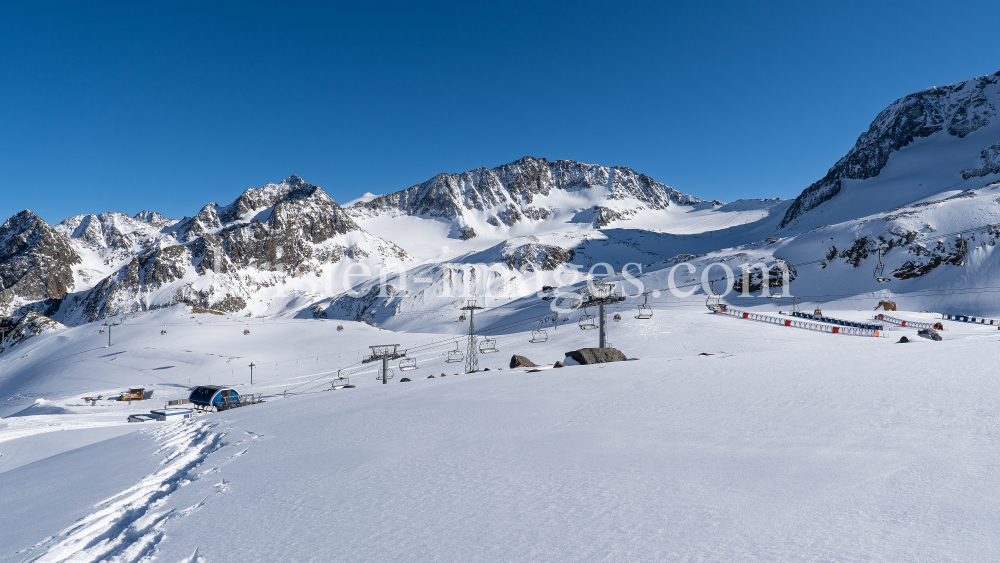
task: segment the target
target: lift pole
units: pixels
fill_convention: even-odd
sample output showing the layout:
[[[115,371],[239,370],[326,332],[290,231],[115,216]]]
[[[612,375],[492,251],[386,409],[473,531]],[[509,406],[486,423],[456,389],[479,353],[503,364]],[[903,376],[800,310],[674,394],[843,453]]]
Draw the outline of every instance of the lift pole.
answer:
[[[387,344],[383,345],[378,345],[370,346],[372,352],[370,356],[363,359],[361,363],[368,363],[379,360],[382,360],[382,383],[387,385],[388,363],[389,360],[398,358],[403,356],[397,351],[399,344]]]
[[[107,327],[108,337],[108,342],[107,347],[110,347],[112,345],[111,336],[111,328],[118,325],[118,323],[110,323],[106,322],[102,325]]]
[[[250,371],[250,380],[251,386],[253,383],[253,369],[255,366],[255,365],[252,361],[250,365],[249,363]]]
[[[607,347],[607,327],[605,306],[609,304],[619,303],[625,300],[624,295],[615,295],[613,292],[615,284],[608,282],[594,282],[588,284],[588,299],[580,305],[585,307],[592,306],[597,306],[599,310],[599,347],[603,348]]]
[[[478,350],[476,345],[476,341],[474,319],[474,311],[479,310],[484,308],[477,305],[476,300],[468,300],[466,305],[460,309],[469,311],[469,336],[465,367],[467,373],[478,371]]]

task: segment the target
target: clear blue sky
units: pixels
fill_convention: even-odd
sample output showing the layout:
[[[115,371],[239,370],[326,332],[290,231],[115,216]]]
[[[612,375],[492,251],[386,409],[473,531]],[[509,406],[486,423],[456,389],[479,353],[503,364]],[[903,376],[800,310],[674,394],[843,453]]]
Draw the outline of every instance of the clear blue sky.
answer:
[[[437,173],[495,166],[527,155],[630,167],[701,198],[793,197],[841,158],[884,106],[913,91],[1000,71],[996,32],[1000,3],[992,2],[733,2],[577,3],[539,2],[373,3],[152,3],[5,2],[0,8],[0,187],[0,220],[28,207],[52,223],[82,212],[155,210],[175,218],[196,213],[206,202],[230,203],[242,190],[297,174],[344,202],[364,192],[387,193],[424,181]]]

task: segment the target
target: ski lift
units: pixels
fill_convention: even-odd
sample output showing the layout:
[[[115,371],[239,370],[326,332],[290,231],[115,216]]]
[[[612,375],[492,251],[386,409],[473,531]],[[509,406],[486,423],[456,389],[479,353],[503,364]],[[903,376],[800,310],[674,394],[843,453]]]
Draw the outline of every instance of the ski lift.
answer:
[[[639,312],[635,318],[644,320],[652,318],[653,314],[653,310],[648,304],[648,294],[644,294],[644,303],[638,306]]]
[[[386,379],[393,379],[394,375],[394,370],[390,367],[387,374]],[[380,367],[377,374],[376,380],[381,380],[384,379],[382,375],[383,371]]]
[[[461,313],[459,318],[458,321],[461,322],[465,322],[467,319],[465,312]]]
[[[100,328],[99,333],[100,334],[105,334],[105,330],[104,328]]]
[[[792,303],[792,308],[793,312],[800,312],[797,304],[797,300],[801,300],[801,298],[792,296],[794,297],[791,297]]]
[[[250,333],[249,329],[247,327],[243,332],[244,335],[249,335]]]
[[[768,298],[771,299],[780,299],[784,297],[783,292],[783,288],[777,293],[773,292],[771,287],[769,285],[768,292]]]
[[[532,330],[531,340],[528,342],[535,343],[539,343],[547,341],[547,332],[543,328],[544,320],[540,322],[540,328]]]
[[[496,345],[496,339],[490,339],[484,330],[484,341],[480,342],[479,349],[480,353],[493,353],[499,351]]]
[[[578,321],[579,328],[583,330],[596,329],[597,327],[596,323],[595,316],[587,312],[587,308],[585,305],[584,309],[584,313],[580,317]]]
[[[464,361],[464,353],[459,350],[459,344],[460,343],[456,342],[456,349],[448,352],[448,357],[446,361],[448,363],[456,363]]]
[[[164,329],[162,329],[160,333],[162,335],[166,335],[167,333],[168,332]]]
[[[338,332],[342,332],[344,329],[343,325],[339,324],[338,324],[336,328],[336,329]]]
[[[614,315],[613,319],[615,322],[619,322],[623,319],[622,318],[620,314],[616,312]]]
[[[706,307],[713,312],[717,312],[721,310],[721,296],[715,292],[714,287],[714,280],[710,280],[710,293],[707,297],[706,302]]]
[[[408,371],[418,369],[417,363],[415,358],[411,358],[406,356],[406,351],[404,351],[404,357],[400,360],[399,365],[400,371]]]
[[[881,246],[877,250],[879,263],[875,268],[874,275],[875,279],[880,283],[885,283],[891,281],[889,278],[883,277],[883,272],[885,266],[882,261],[882,257],[884,250]]]

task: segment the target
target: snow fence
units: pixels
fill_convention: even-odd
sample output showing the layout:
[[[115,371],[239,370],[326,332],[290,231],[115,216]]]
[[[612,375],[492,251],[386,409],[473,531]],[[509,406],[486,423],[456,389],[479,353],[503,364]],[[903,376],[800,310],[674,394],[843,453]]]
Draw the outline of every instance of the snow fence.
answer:
[[[769,315],[742,311],[727,307],[715,313],[744,319],[784,326],[834,334],[840,334],[869,337],[885,337],[881,330],[855,327],[834,326],[794,319],[786,319]]]
[[[883,314],[879,314],[875,316],[875,320],[883,321],[888,323],[897,325],[902,327],[922,329],[934,329],[933,323],[924,323],[908,321],[896,318]]]
[[[962,315],[948,315],[946,314],[941,316],[946,320],[948,320],[978,324],[993,325],[995,326],[1000,325],[1000,320],[996,319],[991,319],[979,317]]]

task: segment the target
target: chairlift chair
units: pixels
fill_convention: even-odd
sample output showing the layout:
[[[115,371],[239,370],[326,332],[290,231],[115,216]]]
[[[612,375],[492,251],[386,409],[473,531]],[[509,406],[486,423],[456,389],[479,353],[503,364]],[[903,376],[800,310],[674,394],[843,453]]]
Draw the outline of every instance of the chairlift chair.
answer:
[[[250,333],[249,329],[248,328],[243,331],[244,336],[245,335],[249,335]]]
[[[461,313],[459,318],[458,321],[461,322],[465,322],[467,319],[465,312]]]
[[[721,296],[715,292],[714,287],[714,280],[710,280],[710,293],[706,299],[706,306],[710,311],[717,312],[721,310]]]
[[[459,344],[460,343],[456,342],[456,349],[448,352],[448,357],[446,361],[448,363],[456,363],[464,361],[464,354],[459,348]]]
[[[619,322],[623,319],[622,318],[620,314],[616,312],[614,315],[613,319],[615,322]]]
[[[400,360],[399,365],[400,371],[408,371],[418,369],[417,363],[415,358],[407,357],[404,350],[404,357]]]
[[[344,329],[343,325],[337,325],[336,329],[338,332],[342,332]]]
[[[167,333],[168,332],[164,329],[162,329],[160,334],[162,335],[166,335]]]
[[[589,314],[587,311],[587,307],[584,307],[584,313],[580,317],[578,321],[578,325],[580,329],[585,330],[595,329],[597,328],[595,315]]]
[[[883,277],[883,273],[885,265],[882,263],[883,247],[880,246],[877,251],[879,263],[875,266],[874,276],[876,280],[880,283],[886,283],[890,281],[891,278]]]
[[[532,330],[531,340],[528,342],[535,343],[539,343],[547,341],[547,332],[543,328],[544,320],[540,322],[540,328]]]
[[[653,310],[648,304],[648,294],[644,294],[644,303],[639,305],[638,308],[639,311],[635,318],[644,320],[652,318],[653,314]]]
[[[479,345],[479,349],[480,353],[493,353],[499,351],[496,345],[496,340],[494,337],[493,339],[489,338],[487,333],[488,332],[484,331],[484,339]]]
[[[394,370],[390,367],[387,374],[386,379],[393,379],[394,375]],[[380,367],[380,369],[378,369],[376,380],[381,380],[384,379],[382,375],[383,371]]]
[[[99,330],[99,334],[105,334],[105,330],[106,329],[102,328]]]

